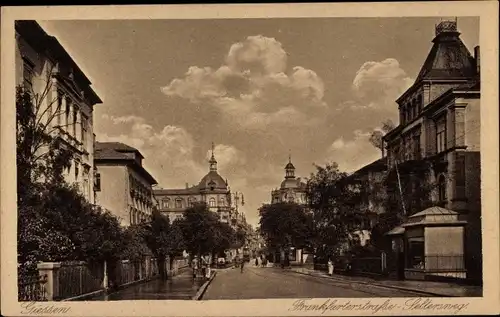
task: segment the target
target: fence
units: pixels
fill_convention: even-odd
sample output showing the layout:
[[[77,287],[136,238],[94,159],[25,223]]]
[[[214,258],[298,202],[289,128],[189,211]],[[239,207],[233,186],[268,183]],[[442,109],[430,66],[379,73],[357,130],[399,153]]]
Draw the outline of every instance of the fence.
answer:
[[[359,258],[353,258],[351,264],[353,272],[357,273],[361,273],[380,274],[380,275],[384,274],[385,269],[383,263],[383,257],[363,257]]]
[[[47,301],[47,292],[46,288],[47,280],[47,275],[39,276],[26,276],[19,279],[18,286],[18,301]]]
[[[103,265],[90,265],[84,262],[67,262],[65,263],[61,263],[60,267],[58,271],[59,289],[58,297],[63,299],[75,297],[101,290],[103,287],[104,273],[104,269]]]
[[[42,262],[37,265],[38,272],[30,275],[24,274],[19,274],[18,285],[18,297],[19,301],[38,301],[71,300],[80,299],[98,292],[107,290],[109,286],[122,287],[132,283],[146,281],[159,276],[159,266],[163,264],[167,270],[167,262],[162,264],[157,259],[148,257],[140,261],[119,261],[116,263],[101,263],[91,264],[84,262]],[[174,261],[172,275],[177,275],[178,269],[187,265],[187,261],[183,259]]]

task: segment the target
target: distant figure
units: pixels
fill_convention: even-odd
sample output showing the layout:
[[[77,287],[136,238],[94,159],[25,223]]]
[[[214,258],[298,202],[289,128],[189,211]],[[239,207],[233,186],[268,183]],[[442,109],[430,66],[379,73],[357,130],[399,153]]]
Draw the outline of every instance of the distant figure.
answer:
[[[333,260],[332,262],[331,257],[328,261],[328,273],[331,277],[333,274]]]
[[[259,265],[259,259],[257,256],[255,259],[255,266],[258,267]]]
[[[243,273],[244,269],[244,265],[245,261],[242,259],[240,263],[240,272]]]
[[[192,262],[193,274],[193,278],[196,278],[196,274],[198,269],[198,263],[199,265],[197,257],[195,256]]]

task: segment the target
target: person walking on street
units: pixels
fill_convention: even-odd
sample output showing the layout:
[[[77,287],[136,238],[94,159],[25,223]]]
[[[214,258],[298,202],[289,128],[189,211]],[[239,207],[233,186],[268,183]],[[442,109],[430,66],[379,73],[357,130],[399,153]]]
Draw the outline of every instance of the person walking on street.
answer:
[[[197,274],[198,268],[198,260],[196,256],[195,256],[192,262],[193,274],[193,279],[195,279]]]
[[[329,258],[328,263],[328,272],[329,276],[332,276],[333,274],[333,260],[332,262],[331,258]]]
[[[243,273],[244,269],[244,264],[245,262],[242,258],[240,265],[240,272]]]

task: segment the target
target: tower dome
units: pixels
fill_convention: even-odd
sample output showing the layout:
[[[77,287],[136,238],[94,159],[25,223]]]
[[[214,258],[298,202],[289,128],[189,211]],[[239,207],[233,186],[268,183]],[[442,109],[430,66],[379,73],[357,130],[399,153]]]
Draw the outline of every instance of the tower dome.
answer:
[[[227,180],[224,180],[221,175],[217,171],[217,161],[214,154],[214,145],[212,142],[212,152],[211,157],[209,161],[209,172],[201,180],[198,186],[199,189],[204,190],[227,190],[228,187]]]

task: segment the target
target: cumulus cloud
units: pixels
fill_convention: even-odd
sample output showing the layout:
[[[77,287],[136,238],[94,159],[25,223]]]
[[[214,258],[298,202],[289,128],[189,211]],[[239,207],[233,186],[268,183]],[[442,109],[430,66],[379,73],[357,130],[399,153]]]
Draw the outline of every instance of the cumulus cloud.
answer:
[[[371,162],[380,158],[381,156],[380,150],[377,149],[368,141],[371,134],[369,131],[355,130],[349,138],[340,137],[334,140],[327,151],[327,157],[326,161],[336,161],[341,169],[348,172],[352,172]]]
[[[403,92],[413,84],[414,80],[408,76],[402,68],[397,60],[392,58],[388,58],[380,62],[373,61],[365,62],[358,70],[352,83],[352,87],[356,95],[360,100],[362,104],[369,108],[377,108],[382,110],[397,111],[397,107],[394,102]]]
[[[171,125],[164,126],[161,130],[155,129],[147,123],[144,118],[136,116],[124,116],[120,117],[108,116],[102,116],[103,124],[115,125],[122,133],[110,135],[104,133],[98,134],[98,141],[105,142],[121,142],[136,148],[142,153],[145,158],[143,163],[146,168],[159,182],[160,186],[168,188],[183,187],[185,183],[196,184],[208,171],[208,160],[211,155],[211,150],[206,151],[206,157],[197,157],[195,152],[196,142],[192,135],[184,128]],[[218,162],[219,169],[229,178],[240,179],[232,185],[246,186],[245,171],[239,168],[247,162],[244,153],[233,145],[223,144],[217,144],[214,149],[214,153]]]
[[[214,155],[218,163],[218,167],[222,170],[227,170],[235,166],[245,164],[246,160],[243,152],[239,150],[235,147],[231,145],[221,144],[217,144],[214,148]],[[206,160],[209,160],[212,154],[210,149],[206,154]]]
[[[298,66],[292,67],[288,72],[287,63],[287,54],[277,39],[259,36],[250,36],[243,41],[233,44],[224,60],[225,64],[216,70],[208,67],[191,66],[183,77],[174,79],[166,86],[161,89],[164,94],[171,97],[178,97],[188,100],[193,103],[209,104],[216,107],[223,115],[227,122],[231,122],[246,128],[260,128],[270,125],[291,124],[308,124],[311,111],[324,108],[326,104],[323,100],[325,87],[320,77],[312,70]]]

